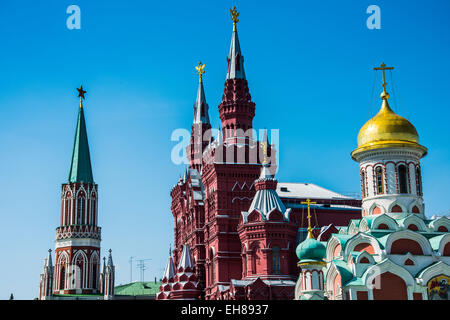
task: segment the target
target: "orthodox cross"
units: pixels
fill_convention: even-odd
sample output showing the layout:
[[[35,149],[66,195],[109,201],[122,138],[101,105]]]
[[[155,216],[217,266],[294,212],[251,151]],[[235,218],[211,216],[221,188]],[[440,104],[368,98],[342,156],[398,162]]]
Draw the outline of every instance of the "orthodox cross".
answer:
[[[382,74],[383,82],[382,87],[383,85],[383,93],[386,93],[386,86],[387,84],[385,80],[385,70],[392,70],[395,68],[393,67],[386,67],[386,64],[384,62],[379,66],[381,67],[376,67],[372,69],[375,70],[382,70]]]
[[[311,202],[311,200],[309,199],[307,199],[306,202],[301,202],[301,204],[307,204],[308,212],[307,218],[308,220],[308,232],[307,239],[309,239],[314,238],[312,232],[311,222],[310,207],[311,204],[317,204],[317,202]]]
[[[196,67],[195,65],[195,69],[197,70],[197,73],[199,77],[199,82],[202,82],[202,76],[205,72],[204,67],[205,69],[205,64],[203,64],[202,65],[201,60]]]
[[[235,6],[234,5],[232,9],[230,9],[231,17],[231,18],[233,22],[233,31],[236,31],[236,25],[239,21],[238,17],[239,15],[239,13],[237,11]]]
[[[81,84],[80,88],[76,88],[78,92],[78,96],[80,99],[80,108],[82,108],[83,107],[82,102],[83,99],[85,99],[84,94],[86,93],[85,89],[84,91],[82,86]]]

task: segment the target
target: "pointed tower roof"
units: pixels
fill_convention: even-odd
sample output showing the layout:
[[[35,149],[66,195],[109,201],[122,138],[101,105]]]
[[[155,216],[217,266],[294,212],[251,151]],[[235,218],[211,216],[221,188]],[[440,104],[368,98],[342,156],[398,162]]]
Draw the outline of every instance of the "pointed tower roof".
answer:
[[[235,5],[230,11],[233,22],[233,31],[229,54],[227,55],[228,66],[227,75],[226,79],[245,79],[244,63],[244,59],[242,55],[238,36],[237,29],[237,22],[239,22],[238,18],[239,14],[236,10]]]
[[[285,220],[287,220],[287,210],[291,210],[286,208],[276,191],[277,181],[271,173],[269,169],[270,165],[266,163],[262,166],[261,171],[259,178],[255,181],[255,185],[256,193],[252,201],[248,212],[243,212],[244,216],[244,221],[247,221],[248,215],[255,211],[255,210],[261,214],[262,220],[267,220],[271,212],[275,210],[279,212],[283,215]]]
[[[173,261],[172,255],[170,255],[163,275],[163,279],[168,279],[166,280],[174,279],[175,275],[175,269]]]
[[[104,256],[103,259],[102,273],[105,273],[106,269],[106,259]]]
[[[194,105],[194,124],[199,123],[210,124],[209,113],[208,114],[209,107],[206,101],[203,84],[202,77],[205,72],[204,69],[205,65],[199,62],[198,66],[195,67],[199,76],[199,82],[197,94],[196,101]]]
[[[110,249],[108,250],[109,254],[108,259],[108,264],[106,265],[110,266],[108,267],[113,266],[112,254],[112,250]]]
[[[183,247],[183,249],[179,263],[178,268],[178,269],[183,268],[183,270],[186,270],[189,266],[189,268],[193,269],[193,263],[191,259],[191,256],[189,247],[186,243]]]
[[[188,170],[186,166],[183,178],[183,179],[184,184],[187,180],[188,178]]]
[[[69,175],[68,181],[71,183],[83,182],[88,183],[94,183],[91,164],[89,148],[84,113],[83,105],[82,100],[86,91],[83,90],[81,85],[81,89],[77,89],[79,92],[80,101],[80,105],[75,135],[73,151]]]
[[[46,260],[46,266],[51,268],[53,266],[52,261],[52,257],[51,253],[52,251],[50,248],[48,251],[48,258]]]

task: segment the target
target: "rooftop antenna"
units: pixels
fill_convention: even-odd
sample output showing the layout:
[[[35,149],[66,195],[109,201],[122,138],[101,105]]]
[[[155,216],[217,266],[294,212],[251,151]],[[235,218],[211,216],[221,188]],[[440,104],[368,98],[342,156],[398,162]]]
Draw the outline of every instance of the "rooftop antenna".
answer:
[[[140,282],[144,282],[144,273],[147,268],[146,269],[145,261],[151,260],[153,259],[139,259],[137,260],[138,262],[137,266],[140,270]]]

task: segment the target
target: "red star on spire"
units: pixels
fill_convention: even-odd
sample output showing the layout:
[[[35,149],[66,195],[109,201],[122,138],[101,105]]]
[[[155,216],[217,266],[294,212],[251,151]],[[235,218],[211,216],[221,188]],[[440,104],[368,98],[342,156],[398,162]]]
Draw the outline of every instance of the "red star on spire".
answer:
[[[84,91],[82,86],[81,84],[80,88],[77,88],[78,93],[78,97],[82,98],[80,99],[85,99],[84,94],[86,93],[85,89]]]

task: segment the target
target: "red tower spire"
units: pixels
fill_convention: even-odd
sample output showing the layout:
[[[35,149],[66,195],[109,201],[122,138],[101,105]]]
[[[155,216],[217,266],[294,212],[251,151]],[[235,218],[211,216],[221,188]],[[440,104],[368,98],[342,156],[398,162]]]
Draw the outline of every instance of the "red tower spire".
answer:
[[[222,122],[224,140],[227,140],[229,144],[238,139],[236,138],[243,137],[247,130],[252,128],[252,121],[255,114],[255,104],[252,102],[244,70],[244,58],[241,52],[236,25],[239,20],[237,18],[239,14],[234,7],[231,12],[233,23],[233,31],[230,49],[227,59],[228,64],[224,92],[219,108],[219,116]]]

